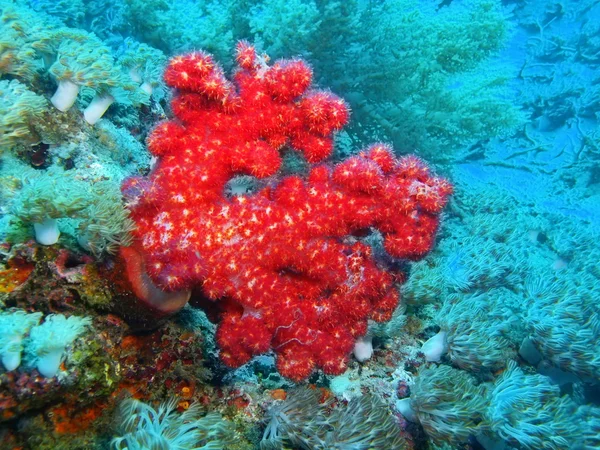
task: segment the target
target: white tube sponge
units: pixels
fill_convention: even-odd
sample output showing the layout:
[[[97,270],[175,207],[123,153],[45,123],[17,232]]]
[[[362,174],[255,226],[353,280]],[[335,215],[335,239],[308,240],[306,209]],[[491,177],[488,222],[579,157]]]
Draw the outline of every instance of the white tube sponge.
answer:
[[[37,242],[43,245],[51,245],[55,244],[58,240],[60,236],[60,232],[58,227],[57,220],[52,218],[47,218],[42,222],[33,224],[35,233],[35,237]]]
[[[440,331],[423,344],[421,351],[426,357],[426,361],[431,362],[439,362],[444,355],[448,352],[447,337],[447,333],[443,331]]]
[[[373,352],[372,336],[367,335],[357,339],[355,343],[354,350],[353,352],[356,359],[361,363],[371,359]]]
[[[113,96],[109,94],[96,94],[96,95],[91,102],[84,111],[84,117],[87,122],[91,125],[93,125],[103,116],[106,111],[115,100]]]
[[[79,91],[79,86],[67,78],[62,80],[59,80],[57,89],[51,99],[52,104],[61,112],[65,112],[70,109],[75,102],[77,98]]]
[[[17,368],[21,362],[21,354],[23,350],[23,341],[26,335],[33,326],[37,324],[42,316],[41,312],[29,314],[22,310],[9,310],[0,313],[0,357],[3,365],[6,371],[11,371]]]
[[[41,375],[48,377],[54,377],[57,373],[64,356],[67,347],[80,335],[85,332],[87,326],[91,325],[91,319],[86,317],[69,316],[68,318],[61,314],[54,314],[46,317],[42,324],[31,329],[30,335],[26,345],[26,357],[27,365],[31,368],[37,368]]]

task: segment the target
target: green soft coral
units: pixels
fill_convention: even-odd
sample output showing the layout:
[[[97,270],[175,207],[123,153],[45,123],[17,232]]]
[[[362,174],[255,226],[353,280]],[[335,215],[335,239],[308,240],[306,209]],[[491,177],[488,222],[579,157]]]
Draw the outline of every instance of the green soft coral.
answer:
[[[163,52],[148,45],[138,42],[131,38],[126,38],[124,42],[125,50],[119,59],[119,62],[125,70],[127,70],[132,81],[140,86],[141,89],[149,95],[155,95],[160,98],[165,88],[162,79],[162,75],[167,59]]]
[[[36,130],[36,121],[40,120],[40,116],[47,110],[48,104],[44,98],[31,91],[23,84],[16,80],[0,80],[0,155],[5,148],[13,148],[20,144],[32,144],[39,141],[39,137]]]
[[[45,172],[34,173],[22,180],[22,187],[13,200],[12,213],[19,221],[21,226],[33,226],[36,232],[36,240],[46,246],[56,243],[60,235],[57,220],[65,218],[76,219],[78,223],[76,234],[79,244],[96,256],[106,253],[114,253],[120,245],[128,245],[131,241],[131,235],[134,225],[122,203],[118,185],[112,181],[99,181],[91,183],[78,178],[78,175],[53,166]]]
[[[83,334],[91,324],[91,319],[87,317],[83,317],[73,316],[67,317],[61,314],[52,314],[47,316],[42,324],[33,327],[25,344],[26,356],[26,366],[31,369],[35,368],[45,377],[54,377],[58,373],[61,363],[65,357],[65,353],[68,346],[72,345],[76,338]]]
[[[213,450],[229,448],[229,445],[235,445],[236,437],[232,424],[225,420],[217,413],[212,413],[202,416],[199,404],[193,404],[187,409],[181,413],[177,413],[177,399],[174,398],[161,404],[155,409],[150,405],[134,399],[127,399],[120,403],[117,415],[118,427],[118,435],[111,440],[111,448],[117,450],[131,450],[151,448],[165,448],[199,450]]]
[[[23,81],[31,82],[38,81],[39,74],[43,67],[38,53],[39,47],[44,47],[50,37],[52,31],[61,25],[59,21],[43,14],[22,6],[18,6],[13,0],[0,0],[0,76],[9,75]]]

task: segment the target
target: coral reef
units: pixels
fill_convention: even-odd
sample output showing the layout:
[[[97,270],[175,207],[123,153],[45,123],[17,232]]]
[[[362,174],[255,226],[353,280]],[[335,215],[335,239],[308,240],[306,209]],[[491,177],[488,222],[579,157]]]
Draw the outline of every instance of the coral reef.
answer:
[[[90,450],[164,445],[235,450],[304,448],[532,449],[600,449],[599,207],[600,5],[597,0],[384,0],[380,1],[264,0],[0,0],[0,447],[12,450]],[[440,213],[448,186],[408,152],[424,157],[453,182],[455,194]],[[241,44],[234,59],[230,52],[240,38],[255,44]],[[163,79],[167,60],[184,51],[196,56],[173,58]],[[132,221],[121,193],[137,216]]]
[[[40,119],[42,112],[46,110],[47,106],[46,100],[42,97],[27,89],[28,88],[17,80],[0,80],[0,111],[2,111],[0,118],[0,149],[13,147],[20,143],[36,143],[39,138],[36,132],[36,121]]]

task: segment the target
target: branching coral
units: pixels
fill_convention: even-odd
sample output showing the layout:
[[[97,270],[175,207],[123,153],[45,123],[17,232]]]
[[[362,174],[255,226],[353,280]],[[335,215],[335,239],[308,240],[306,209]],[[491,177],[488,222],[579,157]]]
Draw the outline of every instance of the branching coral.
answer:
[[[353,134],[374,139],[392,140],[397,148],[412,152],[415,148],[432,158],[445,161],[450,157],[449,150],[464,142],[508,132],[523,119],[503,87],[506,76],[489,69],[479,70],[478,65],[500,49],[509,33],[499,0],[471,0],[463,2],[450,2],[441,8],[437,1],[393,0],[366,3],[353,0],[344,2],[257,0],[192,2],[188,0],[143,2],[139,0],[127,0],[127,16],[132,28],[126,32],[169,53],[201,47],[213,53],[229,67],[228,50],[236,40],[250,38],[274,57],[299,56],[313,59],[320,82],[348,99],[360,124],[352,128]],[[473,71],[468,80],[452,78]]]
[[[277,179],[281,163],[280,150],[286,147],[298,151],[312,164],[322,163],[333,152],[332,134],[348,122],[348,106],[330,92],[311,90],[312,72],[302,60],[278,60],[270,67],[248,42],[238,44],[237,58],[240,70],[235,73],[235,85],[226,79],[222,70],[208,54],[198,52],[172,59],[165,73],[166,82],[179,90],[172,104],[177,119],[160,124],[149,137],[149,150],[161,160],[149,177],[128,179],[122,186],[137,226],[135,247],[121,252],[128,261],[143,259],[148,274],[159,287],[168,290],[187,290],[198,284],[209,299],[218,300],[223,310],[217,336],[223,361],[234,368],[272,347],[278,355],[278,370],[295,381],[308,377],[313,370],[321,366],[327,373],[338,374],[345,370],[355,339],[366,333],[368,319],[382,322],[390,319],[399,299],[394,283],[404,278],[399,269],[379,264],[370,246],[354,235],[370,228],[380,229],[384,248],[392,258],[415,260],[425,255],[433,245],[440,214],[453,187],[445,180],[435,176],[421,160],[411,155],[397,160],[388,146],[377,143],[335,166],[314,165],[306,178],[295,175]],[[271,181],[255,193],[228,198],[224,192],[229,180],[237,175],[250,175]],[[137,276],[132,279],[141,297],[154,306],[144,295],[145,281]]]

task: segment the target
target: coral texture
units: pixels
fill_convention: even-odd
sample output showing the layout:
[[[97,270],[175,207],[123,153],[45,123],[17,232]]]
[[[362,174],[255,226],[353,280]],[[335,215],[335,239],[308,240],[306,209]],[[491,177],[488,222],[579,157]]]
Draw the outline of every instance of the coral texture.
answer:
[[[344,101],[329,92],[311,90],[312,70],[301,60],[281,60],[268,67],[266,55],[259,56],[247,42],[239,42],[237,50],[238,69],[231,83],[210,55],[199,52],[173,58],[166,69],[165,82],[177,90],[172,107],[177,119],[161,123],[148,138],[149,149],[160,160],[149,177],[128,179],[122,186],[137,225],[135,250],[143,256],[149,277],[162,289],[173,291],[201,286],[204,296],[219,302],[222,312],[217,337],[223,362],[236,368],[257,354],[273,349],[277,354],[280,373],[296,381],[308,377],[317,366],[333,375],[344,371],[355,340],[367,332],[367,320],[388,321],[400,300],[394,283],[404,280],[402,272],[376,263],[371,247],[360,240],[366,230],[377,230],[390,257],[417,260],[432,248],[441,212],[453,187],[446,180],[433,176],[423,162],[412,155],[397,159],[388,146],[379,143],[336,165],[319,164],[332,153],[334,133],[347,123],[349,111]],[[300,152],[313,166],[306,177],[293,175],[276,179],[282,161],[279,151],[287,145]],[[227,184],[235,175],[250,175],[266,181],[256,192],[229,197],[225,193]]]

